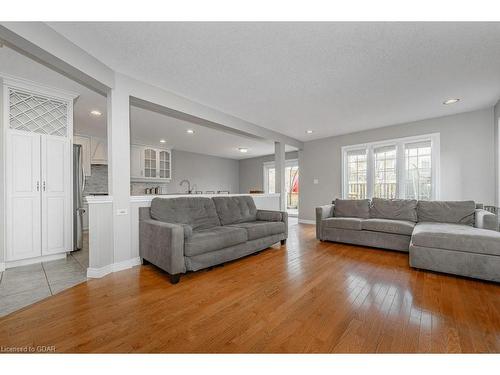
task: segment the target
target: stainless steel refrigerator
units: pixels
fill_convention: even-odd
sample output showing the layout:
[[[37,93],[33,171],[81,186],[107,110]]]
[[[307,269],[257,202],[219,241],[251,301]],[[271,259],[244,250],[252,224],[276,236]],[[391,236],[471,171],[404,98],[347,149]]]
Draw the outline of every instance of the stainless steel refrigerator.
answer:
[[[73,147],[73,216],[73,251],[82,249],[83,243],[83,215],[85,211],[83,207],[83,192],[85,185],[85,178],[83,169],[82,150],[82,146],[74,144]]]

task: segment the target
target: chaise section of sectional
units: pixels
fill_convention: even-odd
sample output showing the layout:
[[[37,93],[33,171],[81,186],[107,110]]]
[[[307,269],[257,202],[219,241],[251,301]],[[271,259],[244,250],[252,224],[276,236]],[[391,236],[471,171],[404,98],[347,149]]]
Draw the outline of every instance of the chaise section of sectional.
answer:
[[[488,280],[500,282],[500,232],[486,229],[477,228],[462,224],[436,223],[423,222],[418,224],[415,228],[410,246],[409,262],[411,267]]]

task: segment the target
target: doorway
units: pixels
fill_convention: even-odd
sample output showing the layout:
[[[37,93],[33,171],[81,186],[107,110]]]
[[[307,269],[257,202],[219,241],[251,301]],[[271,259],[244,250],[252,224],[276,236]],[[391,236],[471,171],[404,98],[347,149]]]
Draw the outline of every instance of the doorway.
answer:
[[[299,167],[297,158],[292,160],[286,160],[285,167],[285,186],[287,211],[290,217],[297,217],[299,208]],[[264,191],[267,193],[275,193],[275,162],[268,162],[263,165],[264,181]]]

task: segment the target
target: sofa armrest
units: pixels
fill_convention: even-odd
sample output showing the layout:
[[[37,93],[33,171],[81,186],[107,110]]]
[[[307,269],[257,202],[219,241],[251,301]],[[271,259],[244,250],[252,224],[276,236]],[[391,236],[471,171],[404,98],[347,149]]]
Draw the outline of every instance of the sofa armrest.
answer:
[[[288,213],[284,211],[264,210],[257,210],[256,219],[260,221],[281,221],[285,223],[285,232],[287,238],[288,236]]]
[[[257,210],[256,218],[260,221],[282,221],[283,212],[279,211],[265,210]]]
[[[184,253],[184,226],[177,224],[167,223],[155,220],[145,220],[139,222],[139,252],[141,257],[164,270],[170,274],[174,275],[186,272]]]
[[[334,216],[334,204],[330,204],[328,205],[327,205],[316,207],[316,238],[321,240],[321,234],[322,230],[321,225],[322,220]]]
[[[475,221],[474,226],[477,228],[493,230],[499,231],[499,225],[497,215],[483,209],[476,209],[475,212]]]

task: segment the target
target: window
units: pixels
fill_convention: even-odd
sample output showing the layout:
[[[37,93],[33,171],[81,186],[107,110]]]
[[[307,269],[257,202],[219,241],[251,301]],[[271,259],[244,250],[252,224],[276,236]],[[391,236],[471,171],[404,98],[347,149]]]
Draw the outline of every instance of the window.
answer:
[[[377,147],[373,149],[373,154],[375,166],[374,181],[374,190],[373,197],[391,199],[396,198],[396,189],[397,185],[396,174],[396,146]]]
[[[268,193],[275,193],[275,170],[274,166],[272,167],[269,166],[268,168],[265,168],[265,186],[266,184],[265,192]]]
[[[342,151],[343,161],[342,185],[343,189],[343,197],[347,199],[362,199],[374,197],[391,199],[396,198],[401,198],[425,200],[438,199],[439,185],[439,133],[422,136],[398,139],[381,142],[343,147]]]
[[[432,198],[432,173],[431,150],[431,141],[406,144],[405,147],[405,192],[407,198],[423,200],[428,200]]]
[[[367,156],[365,148],[360,150],[353,150],[347,152],[347,164],[348,186],[347,190],[349,199],[362,199],[366,198],[367,194],[366,188],[367,184]]]

